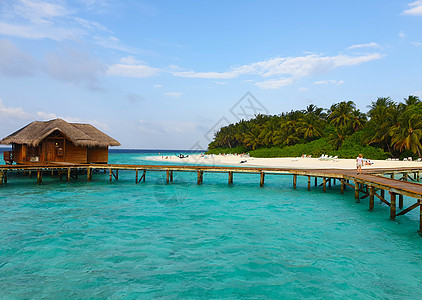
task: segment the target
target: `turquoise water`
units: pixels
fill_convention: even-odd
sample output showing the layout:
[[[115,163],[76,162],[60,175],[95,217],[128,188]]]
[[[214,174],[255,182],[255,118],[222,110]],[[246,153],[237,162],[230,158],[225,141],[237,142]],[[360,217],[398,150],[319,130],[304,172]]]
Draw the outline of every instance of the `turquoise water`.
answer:
[[[166,186],[163,172],[149,172],[145,183],[135,184],[135,173],[119,172],[119,181],[108,182],[108,174],[95,173],[92,182],[86,182],[84,174],[69,183],[45,175],[41,185],[36,184],[36,178],[10,176],[8,184],[0,187],[0,299],[41,298],[53,299],[74,298],[88,298],[137,299],[160,298],[206,299],[211,298],[251,299],[308,298],[325,299],[329,298],[376,299],[381,298],[422,299],[422,239],[418,234],[418,210],[389,222],[389,209],[376,201],[374,212],[369,212],[367,199],[355,204],[354,193],[350,188],[341,196],[338,184],[327,189],[327,193],[323,193],[321,187],[307,191],[307,178],[299,177],[297,190],[292,190],[292,176],[266,176],[265,187],[259,188],[259,175],[234,174],[234,186],[227,186],[227,174],[204,174],[204,185],[196,186],[196,173],[175,173],[174,183]],[[110,163],[149,163],[143,158],[151,154],[135,153],[110,154]],[[405,204],[411,204],[412,200],[405,197]]]

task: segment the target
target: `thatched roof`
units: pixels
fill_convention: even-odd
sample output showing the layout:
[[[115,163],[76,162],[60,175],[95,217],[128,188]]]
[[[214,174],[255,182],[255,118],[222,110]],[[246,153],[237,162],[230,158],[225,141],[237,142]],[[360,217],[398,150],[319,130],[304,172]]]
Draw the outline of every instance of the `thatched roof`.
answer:
[[[0,141],[0,144],[27,144],[32,146],[36,146],[44,139],[55,131],[59,131],[74,144],[77,146],[97,147],[120,146],[120,143],[106,134],[102,132],[93,126],[88,124],[69,123],[61,119],[56,119],[48,121],[35,121],[6,137]]]

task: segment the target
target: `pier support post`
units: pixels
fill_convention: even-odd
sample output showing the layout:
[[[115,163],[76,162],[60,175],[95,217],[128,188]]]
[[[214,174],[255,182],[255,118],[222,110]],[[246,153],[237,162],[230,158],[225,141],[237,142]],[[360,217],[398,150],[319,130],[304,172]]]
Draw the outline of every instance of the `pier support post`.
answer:
[[[112,170],[113,169],[109,168],[109,181],[112,182]]]
[[[166,170],[166,183],[168,184],[169,183],[170,171],[168,170]]]
[[[355,182],[355,197],[356,203],[359,203],[360,202],[359,195],[359,183],[357,182]]]
[[[135,174],[136,172],[135,179],[135,183],[138,184],[138,169],[135,169]]]
[[[7,178],[8,180],[7,175],[7,171],[4,171],[3,176],[3,181],[6,185],[7,183]]]
[[[339,180],[341,181],[341,194],[345,194],[344,193],[345,186],[344,179]]]
[[[396,215],[396,193],[392,192],[390,192],[390,219],[393,220],[395,219]]]
[[[370,186],[369,189],[369,209],[371,212],[374,208],[374,199],[375,191],[374,187]]]
[[[323,177],[323,192],[326,192],[326,179],[327,178]]]
[[[92,170],[89,166],[87,169],[87,181],[91,181],[92,179]]]
[[[229,171],[228,174],[228,182],[229,186],[231,184],[233,184],[233,171]]]
[[[420,173],[418,170],[416,173],[416,181],[419,182],[420,180]]]
[[[403,195],[401,194],[399,194],[399,209],[403,209]]]
[[[328,185],[331,189],[331,183],[332,179],[330,177],[328,180]]]
[[[119,172],[119,171],[120,170],[116,169],[116,174],[115,177],[117,181],[118,179],[119,174],[118,176]]]
[[[0,171],[0,185],[2,185],[4,180],[4,172],[2,171]]]
[[[143,181],[144,183],[146,179],[146,170],[143,170],[143,174],[141,178]]]
[[[419,199],[420,213],[420,223],[419,234],[421,234],[422,236],[422,199]]]
[[[390,179],[394,179],[394,175],[396,174],[392,173],[390,177],[392,178]]]
[[[70,177],[71,174],[71,168],[68,168],[67,171],[68,171],[67,174],[67,180],[69,183],[70,180],[71,175]]]
[[[173,182],[173,171],[170,171],[170,182]]]
[[[197,174],[197,184],[200,185],[203,183],[203,171],[198,171]]]
[[[262,172],[260,174],[260,187],[263,187],[264,185],[265,174],[266,173]]]
[[[380,193],[381,197],[385,199],[385,190],[381,189]]]
[[[315,186],[319,185],[318,184],[317,180],[318,178],[319,177],[315,177]]]
[[[293,188],[296,189],[297,183],[297,176],[295,173],[293,176]]]
[[[308,190],[311,190],[311,178],[312,177],[308,176]]]
[[[41,183],[42,181],[42,172],[39,168],[37,171],[37,183]]]

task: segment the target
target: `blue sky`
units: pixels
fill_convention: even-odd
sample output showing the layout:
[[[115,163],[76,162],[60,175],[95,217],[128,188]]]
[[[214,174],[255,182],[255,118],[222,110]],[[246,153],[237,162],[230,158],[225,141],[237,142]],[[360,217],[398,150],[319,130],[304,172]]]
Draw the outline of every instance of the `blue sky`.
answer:
[[[0,2],[0,137],[4,137],[33,120],[47,120],[58,117],[74,122],[89,122],[120,141],[124,148],[169,149],[206,148],[211,131],[221,125],[238,120],[238,114],[232,112],[253,103],[263,111],[272,114],[304,108],[311,103],[326,108],[335,102],[353,100],[362,111],[367,111],[367,105],[378,97],[389,96],[397,102],[410,95],[422,96],[422,0],[316,1],[141,1],[88,0],[58,1],[12,0]],[[242,98],[248,91],[256,98]]]

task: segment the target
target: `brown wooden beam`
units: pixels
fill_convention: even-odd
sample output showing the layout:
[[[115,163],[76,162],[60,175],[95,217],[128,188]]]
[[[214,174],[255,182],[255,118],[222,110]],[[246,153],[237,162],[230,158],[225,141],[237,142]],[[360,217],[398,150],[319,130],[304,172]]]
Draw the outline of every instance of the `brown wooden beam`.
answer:
[[[39,169],[37,171],[37,183],[41,183],[42,181],[42,171],[43,170]]]
[[[403,195],[401,194],[399,194],[399,209],[403,209]]]
[[[171,170],[166,170],[166,183],[168,184],[169,183],[170,171]]]
[[[297,181],[297,176],[295,173],[293,176],[293,188],[296,189]]]
[[[374,199],[375,189],[371,186],[369,189],[369,209],[371,212],[374,208]]]
[[[394,220],[396,216],[396,193],[390,191],[390,219]]]
[[[308,190],[311,190],[311,176],[308,176]]]
[[[67,174],[67,181],[69,182],[70,181],[71,173],[71,168],[68,168],[67,171],[68,171]]]
[[[173,182],[173,170],[171,170],[170,173],[170,182]]]
[[[326,177],[323,177],[323,192],[326,192]]]
[[[418,201],[414,204],[405,209],[395,215],[398,216],[403,215],[416,208],[420,205],[419,202],[419,200],[416,200]]]
[[[345,186],[345,182],[344,181],[346,180],[342,179],[340,180],[341,182],[341,194],[344,194]]]
[[[203,183],[203,171],[201,170],[199,171],[197,171],[197,184],[200,185]]]
[[[357,203],[360,202],[359,197],[359,183],[357,182],[355,182],[355,188],[354,186],[355,192],[355,199]]]
[[[229,185],[233,184],[233,171],[229,171],[228,174],[228,183]]]
[[[389,202],[382,196],[375,193],[375,196],[378,198],[384,203],[389,206],[390,206],[390,202]],[[381,190],[382,193],[384,190]]]

